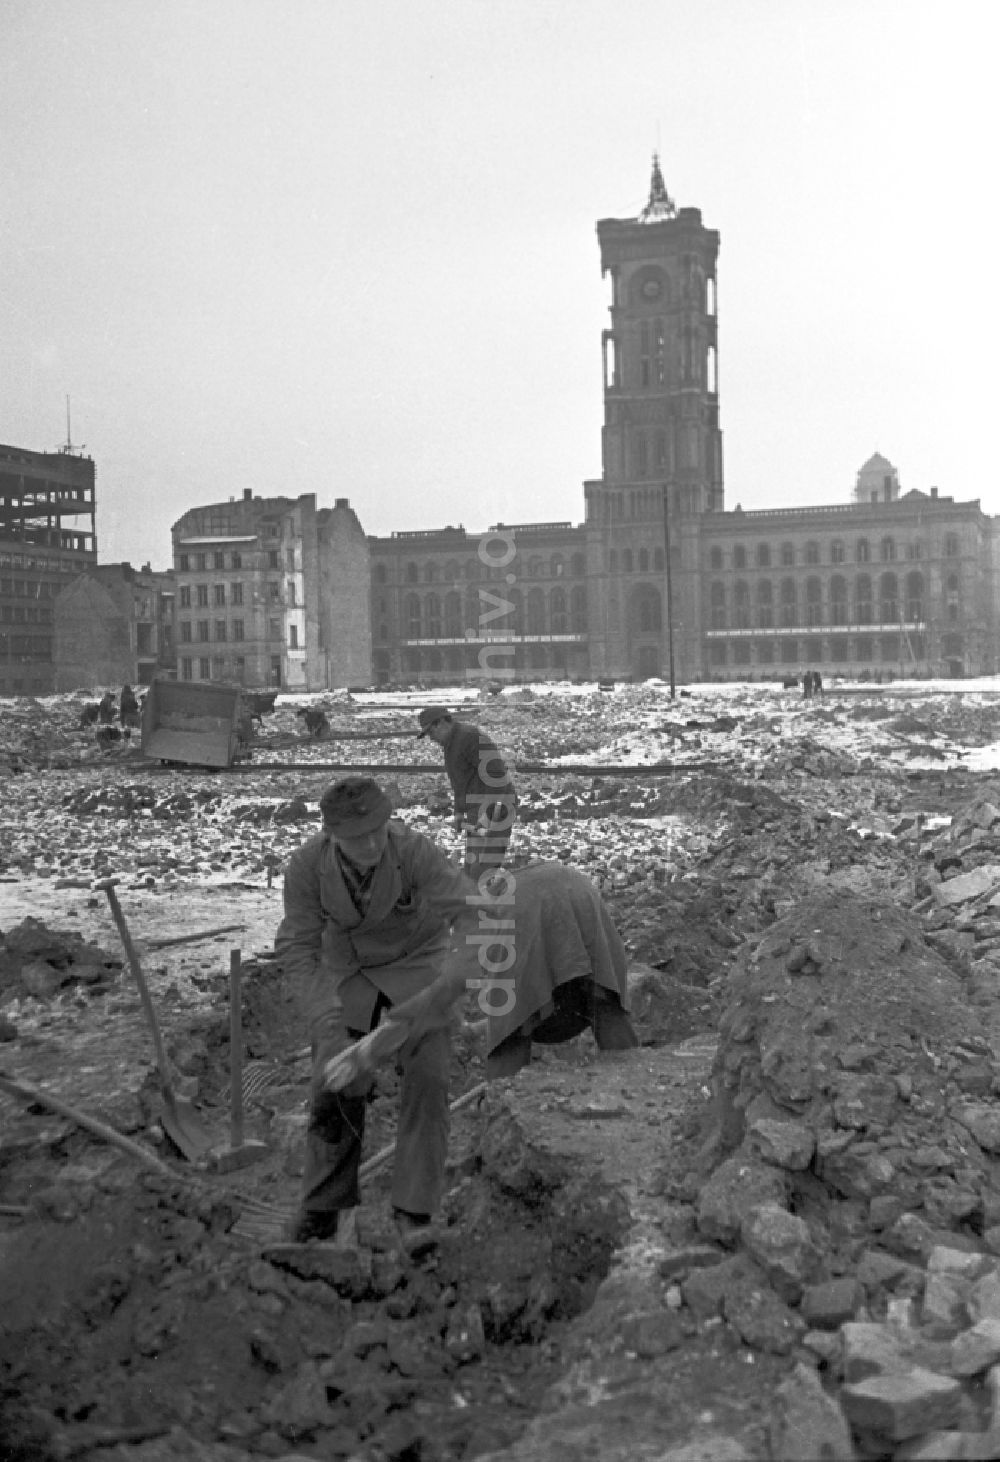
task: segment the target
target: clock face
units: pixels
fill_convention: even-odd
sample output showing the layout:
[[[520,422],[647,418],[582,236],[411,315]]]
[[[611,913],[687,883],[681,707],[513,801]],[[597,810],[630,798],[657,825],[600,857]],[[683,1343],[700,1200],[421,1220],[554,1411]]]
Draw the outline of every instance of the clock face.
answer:
[[[661,286],[658,280],[654,279],[648,279],[642,286],[642,295],[648,300],[655,300],[660,296],[661,290]]]

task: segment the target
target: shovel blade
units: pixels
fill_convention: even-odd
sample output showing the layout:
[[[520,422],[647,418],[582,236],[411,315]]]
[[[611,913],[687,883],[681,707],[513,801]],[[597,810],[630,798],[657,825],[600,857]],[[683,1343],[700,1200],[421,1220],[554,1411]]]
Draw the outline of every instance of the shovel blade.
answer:
[[[181,1155],[191,1163],[199,1162],[213,1146],[213,1138],[204,1128],[199,1114],[191,1104],[177,1099],[172,1092],[162,1092],[163,1104],[159,1119],[165,1133]]]

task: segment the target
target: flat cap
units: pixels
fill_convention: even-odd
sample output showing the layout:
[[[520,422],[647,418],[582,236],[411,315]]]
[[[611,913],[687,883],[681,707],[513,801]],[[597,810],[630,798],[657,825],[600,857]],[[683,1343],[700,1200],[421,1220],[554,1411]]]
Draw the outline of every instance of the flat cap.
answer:
[[[425,736],[433,725],[440,720],[452,720],[452,714],[448,707],[440,705],[432,705],[424,708],[420,711],[418,719],[421,729],[419,733],[420,738]]]
[[[363,836],[374,831],[391,817],[392,804],[388,796],[373,778],[352,775],[331,785],[321,797],[320,806],[325,825],[334,835],[347,838]]]

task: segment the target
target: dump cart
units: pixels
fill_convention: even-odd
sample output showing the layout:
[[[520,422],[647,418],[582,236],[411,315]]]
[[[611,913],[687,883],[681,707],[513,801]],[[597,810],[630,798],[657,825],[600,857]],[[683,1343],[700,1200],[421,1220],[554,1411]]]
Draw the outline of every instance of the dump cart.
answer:
[[[186,682],[157,678],[150,686],[143,705],[141,724],[141,749],[145,755],[162,761],[214,768],[230,767],[241,755],[246,755],[250,734],[250,725],[240,686],[216,682]]]

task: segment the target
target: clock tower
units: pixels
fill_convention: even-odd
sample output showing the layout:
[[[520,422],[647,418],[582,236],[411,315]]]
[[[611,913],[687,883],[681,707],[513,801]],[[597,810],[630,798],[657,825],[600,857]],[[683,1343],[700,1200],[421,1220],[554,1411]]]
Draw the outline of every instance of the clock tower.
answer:
[[[703,226],[699,208],[677,208],[666,189],[658,157],[654,154],[648,202],[635,219],[602,219],[597,226],[602,272],[610,281],[610,323],[603,333],[603,385],[602,478],[585,484],[592,572],[597,569],[599,585],[591,613],[591,657],[604,675],[668,675],[668,659],[679,656],[678,673],[695,674],[699,642],[698,521],[704,513],[724,510],[722,440],[719,422],[716,272],[720,234]]]

